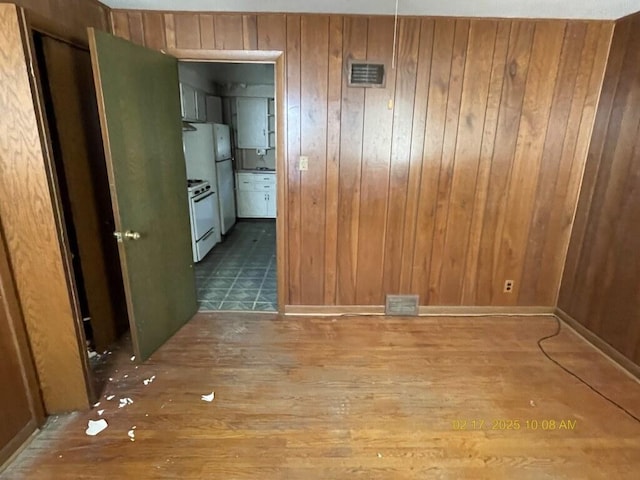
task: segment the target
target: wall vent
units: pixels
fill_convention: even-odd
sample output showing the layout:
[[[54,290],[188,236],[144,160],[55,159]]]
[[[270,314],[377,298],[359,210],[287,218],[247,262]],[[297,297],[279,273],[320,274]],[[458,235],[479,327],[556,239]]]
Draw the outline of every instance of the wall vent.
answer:
[[[360,61],[351,61],[349,65],[349,86],[358,87],[384,87],[385,79],[385,68],[384,64],[368,63]]]
[[[417,316],[419,313],[419,295],[386,295],[385,313],[386,315],[407,316]]]

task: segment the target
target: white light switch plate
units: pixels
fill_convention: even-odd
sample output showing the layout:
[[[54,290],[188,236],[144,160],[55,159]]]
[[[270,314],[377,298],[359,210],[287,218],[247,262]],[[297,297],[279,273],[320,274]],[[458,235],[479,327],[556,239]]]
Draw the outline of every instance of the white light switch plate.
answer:
[[[299,170],[302,171],[307,171],[308,169],[308,157],[306,156],[300,156],[299,159]]]

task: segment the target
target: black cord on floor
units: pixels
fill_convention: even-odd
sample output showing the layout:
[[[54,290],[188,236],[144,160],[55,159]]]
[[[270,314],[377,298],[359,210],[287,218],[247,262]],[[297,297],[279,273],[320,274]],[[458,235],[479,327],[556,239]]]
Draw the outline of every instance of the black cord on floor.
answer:
[[[547,353],[542,346],[542,342],[558,336],[561,330],[561,324],[559,319],[555,318],[557,325],[557,330],[552,334],[541,338],[536,342],[539,348],[546,358],[555,364],[567,373],[579,381],[601,397],[619,409],[640,424],[640,419],[635,415],[618,403],[605,395],[599,391],[577,375],[565,367]]]

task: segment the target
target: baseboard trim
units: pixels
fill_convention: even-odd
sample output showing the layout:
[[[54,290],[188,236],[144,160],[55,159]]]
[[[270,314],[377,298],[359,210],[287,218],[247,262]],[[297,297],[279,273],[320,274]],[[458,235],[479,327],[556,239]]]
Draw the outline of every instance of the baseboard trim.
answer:
[[[419,316],[451,316],[455,317],[474,316],[553,316],[555,312],[555,307],[540,307],[498,306],[419,306]],[[374,305],[370,306],[362,305],[334,306],[330,305],[285,305],[284,315],[299,316],[314,316],[377,315],[384,315],[385,309],[384,305]]]
[[[640,366],[637,365],[613,347],[560,308],[555,308],[555,316],[567,327],[597,350],[623,372],[635,380],[640,382]]]
[[[22,451],[27,448],[31,442],[39,432],[35,419],[29,422],[5,447],[0,450],[0,476],[2,475],[3,471],[7,469]]]

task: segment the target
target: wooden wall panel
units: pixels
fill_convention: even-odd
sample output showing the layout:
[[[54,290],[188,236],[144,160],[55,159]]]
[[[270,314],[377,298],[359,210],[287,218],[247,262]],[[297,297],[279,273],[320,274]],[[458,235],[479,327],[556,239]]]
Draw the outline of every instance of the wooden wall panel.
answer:
[[[327,91],[327,154],[326,177],[325,224],[325,233],[324,299],[323,303],[335,303],[337,282],[337,266],[336,262],[337,254],[338,213],[339,193],[339,175],[341,130],[340,125],[342,92],[343,48],[343,20],[341,16],[331,16],[329,30],[329,49]]]
[[[287,261],[288,268],[286,284],[288,288],[285,303],[298,304],[302,302],[301,291],[301,257],[300,253],[302,233],[301,220],[301,174],[297,166],[297,162],[301,153],[301,16],[288,15],[286,21],[286,52],[287,64],[286,69],[287,75],[286,98],[287,160],[287,171],[278,178],[287,178],[286,201],[287,212],[279,212],[280,216],[284,215],[287,223],[289,249]]]
[[[37,26],[49,30],[53,29],[62,36],[86,43],[87,36],[86,29],[90,26],[101,30],[110,31],[111,21],[109,17],[110,9],[96,0],[15,0],[11,2],[27,9],[32,16],[32,22]],[[121,28],[122,33],[126,31]]]
[[[448,216],[446,234],[444,240],[441,266],[444,266],[437,281],[432,283],[440,285],[440,303],[449,304],[461,304],[463,281],[465,274],[465,255],[468,245],[474,198],[478,176],[478,171],[484,126],[484,118],[487,110],[488,94],[497,26],[497,22],[472,21],[469,32],[467,61],[465,66],[463,83],[465,87],[461,98],[456,142],[452,169]]]
[[[402,252],[401,256],[399,293],[411,291],[413,275],[414,255],[416,240],[420,232],[417,228],[418,222],[418,210],[420,198],[423,167],[423,156],[426,133],[426,121],[428,101],[428,91],[426,87],[429,83],[431,72],[431,65],[434,37],[435,21],[431,19],[421,19],[420,36],[416,69],[416,88],[413,107],[413,117],[411,135],[411,143],[404,215]]]
[[[71,296],[71,280],[67,274],[71,266],[60,235],[61,209],[49,186],[55,183],[51,177],[52,162],[48,160],[49,148],[43,126],[43,111],[29,72],[28,61],[36,62],[25,40],[27,33],[24,21],[15,5],[0,5],[0,84],[3,92],[0,96],[0,215],[12,267],[47,413],[52,413],[86,408],[90,399],[85,376],[88,368],[80,316],[75,300]]]
[[[531,239],[529,227],[536,195],[537,183],[547,130],[551,127],[549,119],[554,86],[557,82],[557,75],[565,25],[561,22],[538,22],[536,26],[532,46],[530,63],[524,95],[522,111],[529,113],[521,116],[520,124],[506,202],[506,215],[501,237],[500,256],[493,282],[494,286],[502,285],[506,279],[514,280],[514,292],[503,296],[503,302],[516,305],[522,285],[531,278],[529,272],[525,272],[526,278],[523,277],[523,266],[527,244]],[[552,135],[562,135],[562,130],[550,132]]]
[[[311,304],[324,304],[324,258],[325,246],[327,135],[328,124],[327,101],[328,96],[329,16],[308,17],[304,15],[301,20],[300,107],[300,150],[309,158],[309,170],[300,173],[300,190],[299,197],[301,221],[306,221],[300,231],[300,242],[298,252],[301,273],[300,282],[300,296]]]
[[[269,14],[244,15],[204,13],[164,13],[164,30],[165,46],[186,45],[197,48],[284,50],[286,54],[286,171],[281,176],[286,182],[287,261],[285,303],[293,305],[334,304],[382,304],[387,293],[419,293],[423,305],[554,306],[606,61],[612,22],[415,18],[399,19],[396,69],[392,69],[393,21],[388,17]],[[350,58],[384,62],[388,68],[385,88],[369,89],[348,87],[346,66]],[[297,166],[299,155],[310,156],[310,171],[299,173]],[[506,279],[515,280],[515,291],[504,294],[503,286]],[[114,22],[122,13],[135,21],[135,11],[114,12]],[[131,27],[123,36],[133,37]]]
[[[501,96],[489,177],[479,244],[479,251],[475,285],[475,304],[488,305],[498,303],[504,287],[500,282],[496,283],[495,274],[501,255],[502,228],[507,214],[506,196],[509,184],[512,164],[514,158],[523,105],[524,93],[528,71],[535,24],[523,21],[515,21],[511,23],[505,70],[500,81]]]
[[[393,125],[393,108],[389,108],[389,101],[393,102],[396,82],[396,71],[391,69],[388,60],[392,57],[393,41],[393,19],[386,17],[370,17],[368,28],[367,59],[373,62],[385,62],[387,71],[385,87],[365,89],[362,153],[362,164],[359,217],[359,231],[357,253],[356,286],[355,303],[360,305],[381,304],[385,302],[382,291],[384,267],[383,255],[385,244],[385,238],[390,168]]]
[[[446,19],[436,21],[433,40],[430,77],[428,83],[422,87],[426,90],[428,100],[422,162],[422,173],[419,189],[420,194],[418,202],[417,220],[412,267],[412,280],[409,292],[420,294],[422,304],[429,304],[430,298],[429,283],[431,267],[431,259],[436,211],[435,207],[439,181],[445,129],[446,112],[450,79],[455,29],[455,20]]]
[[[616,25],[591,144],[576,217],[576,226],[572,234],[558,305],[562,310],[636,364],[640,363],[640,102],[640,14],[620,20]]]
[[[385,236],[384,255],[384,263],[382,291],[391,294],[396,294],[402,291],[400,283],[405,226],[405,212],[407,200],[407,186],[409,178],[411,147],[416,86],[421,23],[419,19],[401,19],[398,26],[398,43],[396,55],[396,89],[393,100],[394,104],[392,134],[389,187],[389,196]],[[395,105],[396,99],[401,99],[400,103]]]
[[[347,82],[346,67],[343,67],[342,95],[340,152],[338,188],[339,192],[337,219],[338,224],[336,265],[337,273],[336,304],[355,304],[356,288],[357,256],[362,164],[362,153],[365,89],[348,88]],[[343,61],[366,58],[367,52],[368,19],[363,17],[345,17],[343,31]]]

